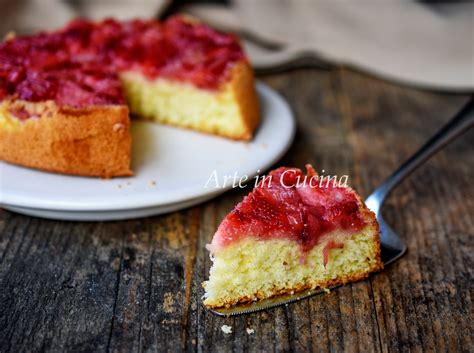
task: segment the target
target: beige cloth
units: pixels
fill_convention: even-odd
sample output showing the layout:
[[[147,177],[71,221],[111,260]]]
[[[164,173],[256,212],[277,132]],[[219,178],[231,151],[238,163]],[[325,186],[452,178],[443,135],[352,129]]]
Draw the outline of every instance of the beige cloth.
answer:
[[[407,0],[363,0],[359,1],[337,0],[291,0],[283,1],[261,0],[236,0],[232,9],[217,6],[197,5],[188,8],[189,12],[219,27],[249,33],[266,40],[283,44],[283,50],[264,51],[254,46],[248,46],[248,52],[255,67],[262,69],[284,66],[309,52],[318,58],[331,63],[351,66],[394,81],[426,88],[456,91],[473,91],[474,84],[474,2],[459,2],[431,4]]]
[[[12,30],[19,33],[31,33],[38,30],[59,28],[73,18],[80,16],[98,20],[108,17],[113,17],[119,19],[146,18],[152,18],[157,16],[162,8],[170,0],[71,0],[67,1],[61,0],[0,0],[0,35],[4,34]]]

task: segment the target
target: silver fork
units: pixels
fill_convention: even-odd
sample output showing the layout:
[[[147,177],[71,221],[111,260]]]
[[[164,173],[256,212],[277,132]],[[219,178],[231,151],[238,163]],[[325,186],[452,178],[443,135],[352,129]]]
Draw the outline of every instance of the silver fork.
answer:
[[[381,209],[385,200],[396,186],[439,150],[474,125],[474,98],[470,98],[472,99],[442,128],[411,157],[407,160],[390,176],[367,198],[365,202],[369,209],[375,213],[381,232],[381,254],[382,260],[385,266],[395,261],[403,255],[407,249],[406,245],[396,232],[387,224],[382,216]]]
[[[404,242],[394,230],[383,219],[381,210],[384,202],[394,188],[428,159],[446,145],[474,125],[474,97],[456,114],[454,118],[443,127],[410,158],[405,162],[376,189],[365,201],[369,209],[375,213],[381,232],[381,255],[383,263],[386,266],[400,258],[406,252],[407,248]],[[320,289],[311,289],[290,295],[280,296],[259,301],[246,305],[238,305],[230,308],[212,309],[210,311],[220,316],[232,316],[251,313],[295,302],[300,300],[324,292]]]

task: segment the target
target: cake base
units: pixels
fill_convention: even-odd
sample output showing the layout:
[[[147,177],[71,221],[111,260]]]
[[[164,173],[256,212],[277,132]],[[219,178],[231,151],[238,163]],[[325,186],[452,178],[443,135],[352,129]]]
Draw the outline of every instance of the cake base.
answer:
[[[214,263],[211,268],[209,281],[204,283],[205,291],[204,304],[210,308],[227,307],[242,303],[247,303],[283,294],[292,294],[310,288],[328,288],[364,279],[372,272],[382,269],[383,265],[380,260],[380,248],[378,232],[378,227],[376,223],[365,227],[362,231],[348,237],[339,232],[328,233],[321,242],[306,254],[302,253],[298,243],[285,238],[266,240],[261,240],[251,237],[246,237],[239,242],[228,246],[220,250],[218,256],[212,258]],[[328,248],[328,242],[344,244],[342,248]]]
[[[53,101],[49,101],[37,103],[5,100],[0,103],[0,160],[28,167],[59,173],[107,178],[115,176],[130,176],[131,143],[129,114],[127,106],[93,106],[86,108],[58,107]],[[12,114],[16,111],[27,116],[23,118]]]

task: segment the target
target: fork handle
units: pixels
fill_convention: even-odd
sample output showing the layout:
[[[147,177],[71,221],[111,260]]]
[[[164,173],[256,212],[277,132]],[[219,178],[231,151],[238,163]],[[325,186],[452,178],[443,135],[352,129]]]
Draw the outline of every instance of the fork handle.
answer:
[[[432,137],[411,157],[407,160],[383,183],[376,189],[374,193],[381,202],[389,195],[393,188],[397,185],[434,154],[449,143],[474,125],[474,95],[465,106],[443,127]]]

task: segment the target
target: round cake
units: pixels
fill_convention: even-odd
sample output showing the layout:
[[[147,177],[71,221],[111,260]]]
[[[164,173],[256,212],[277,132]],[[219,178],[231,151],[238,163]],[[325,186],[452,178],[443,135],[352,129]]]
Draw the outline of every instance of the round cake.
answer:
[[[0,45],[0,159],[12,163],[54,172],[90,176],[110,177],[131,175],[130,163],[131,155],[130,114],[154,121],[239,140],[249,140],[259,122],[259,112],[253,73],[237,37],[232,34],[221,33],[191,18],[176,16],[162,22],[151,20],[137,20],[121,22],[110,19],[97,23],[82,19],[74,20],[63,29],[26,36],[8,36]]]

